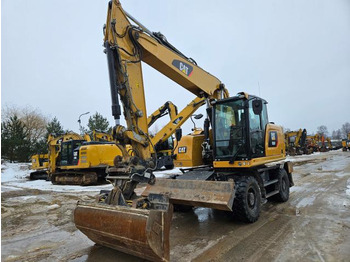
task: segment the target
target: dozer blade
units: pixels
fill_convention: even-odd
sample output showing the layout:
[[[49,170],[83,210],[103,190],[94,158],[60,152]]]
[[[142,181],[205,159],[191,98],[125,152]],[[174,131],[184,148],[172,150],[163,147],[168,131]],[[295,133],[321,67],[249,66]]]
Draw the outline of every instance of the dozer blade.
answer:
[[[163,179],[157,178],[157,179],[154,185],[148,185],[142,194],[145,198],[151,194],[158,194],[167,196],[172,204],[180,204],[194,206],[198,206],[222,210],[231,211],[235,194],[234,185],[234,181],[227,182],[225,181],[204,181],[190,180],[168,179]]]
[[[122,206],[115,206],[104,204],[88,204],[78,203],[74,213],[74,219],[76,227],[95,243],[105,246],[152,261],[169,261],[170,252],[169,251],[169,241],[170,225],[172,217],[172,206],[166,211],[139,209]]]

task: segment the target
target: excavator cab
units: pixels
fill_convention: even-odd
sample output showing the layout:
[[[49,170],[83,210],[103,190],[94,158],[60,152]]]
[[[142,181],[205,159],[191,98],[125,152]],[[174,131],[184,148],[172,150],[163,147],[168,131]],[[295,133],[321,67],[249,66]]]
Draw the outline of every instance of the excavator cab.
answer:
[[[61,156],[60,162],[60,166],[76,165],[79,163],[77,162],[79,158],[77,154],[78,154],[78,151],[76,150],[75,149],[82,145],[85,140],[70,140],[61,143],[61,147],[60,158]]]
[[[266,101],[254,96],[247,97],[243,95],[239,95],[228,99],[218,100],[213,107],[213,112],[212,123],[215,141],[214,144],[214,153],[216,161],[228,161],[232,163],[236,160],[247,160],[258,157],[263,157],[265,154],[265,129],[268,122],[266,105]]]

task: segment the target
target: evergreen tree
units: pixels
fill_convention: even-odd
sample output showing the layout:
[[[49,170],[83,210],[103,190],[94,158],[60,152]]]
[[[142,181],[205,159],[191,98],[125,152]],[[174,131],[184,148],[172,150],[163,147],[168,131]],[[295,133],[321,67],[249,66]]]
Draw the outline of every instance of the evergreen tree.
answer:
[[[1,123],[1,127],[2,131],[1,136],[1,150],[3,158],[7,159],[11,161],[16,161],[25,162],[29,160],[31,153],[30,141],[28,141],[26,132],[25,131],[25,125],[18,118],[16,114],[7,120]]]
[[[103,132],[110,132],[111,128],[109,127],[109,123],[106,117],[105,119],[101,114],[100,115],[97,111],[94,115],[89,117],[88,123],[87,125],[89,129],[89,132],[91,132],[95,130]]]
[[[65,133],[63,128],[61,124],[55,116],[47,125],[46,128],[46,137],[45,135],[46,141],[49,135],[50,134],[55,134],[55,136],[59,136],[64,134]]]
[[[348,122],[347,122],[343,124],[341,129],[342,133],[342,137],[345,138],[349,137],[348,136],[349,131],[350,133],[350,123]]]

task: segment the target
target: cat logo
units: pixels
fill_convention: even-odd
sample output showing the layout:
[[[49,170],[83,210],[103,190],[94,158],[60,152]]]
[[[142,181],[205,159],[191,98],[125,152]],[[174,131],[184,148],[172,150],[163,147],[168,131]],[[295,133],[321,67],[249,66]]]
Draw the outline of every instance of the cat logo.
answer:
[[[179,153],[186,153],[187,151],[187,147],[185,146],[181,147],[179,147],[178,152]]]
[[[185,74],[190,77],[193,71],[193,67],[190,65],[186,63],[175,59],[174,61],[173,59],[172,65],[179,69],[179,70]]]

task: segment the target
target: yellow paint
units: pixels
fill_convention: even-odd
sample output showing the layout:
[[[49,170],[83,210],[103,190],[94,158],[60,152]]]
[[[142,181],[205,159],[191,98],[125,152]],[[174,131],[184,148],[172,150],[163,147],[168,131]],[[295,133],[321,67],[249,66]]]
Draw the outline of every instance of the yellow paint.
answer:
[[[81,146],[79,152],[79,160],[78,165],[70,166],[61,166],[61,168],[66,170],[73,169],[81,169],[99,167],[103,167],[103,166],[107,167],[114,166],[114,158],[118,155],[122,155],[121,150],[114,144],[99,144],[95,145],[91,145]]]
[[[214,168],[249,168],[263,165],[269,163],[277,161],[283,160],[286,158],[285,157],[280,155],[276,155],[274,156],[262,157],[244,161],[242,160],[238,160],[233,162],[235,163],[231,164],[230,165],[229,161],[214,161],[213,164]]]
[[[37,170],[37,171],[46,169],[47,167],[48,169],[48,154],[36,154],[31,157],[31,164],[32,162],[31,169],[33,170]]]
[[[204,141],[204,134],[189,134],[191,135],[184,136],[182,137],[177,146],[175,154],[176,154],[176,158],[174,161],[174,165],[177,167],[188,167],[199,166],[204,164],[202,157],[202,146],[201,146]],[[175,144],[176,146],[176,141]]]

